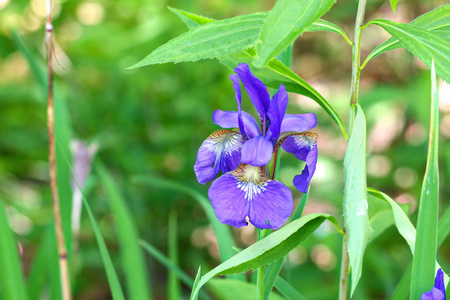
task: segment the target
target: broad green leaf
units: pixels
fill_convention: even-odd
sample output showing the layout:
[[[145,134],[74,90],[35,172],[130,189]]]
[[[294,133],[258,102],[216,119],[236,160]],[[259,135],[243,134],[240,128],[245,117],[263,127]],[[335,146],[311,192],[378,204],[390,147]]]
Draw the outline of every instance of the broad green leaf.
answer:
[[[197,191],[186,185],[181,184],[168,180],[155,177],[141,176],[134,179],[138,182],[141,182],[150,185],[155,188],[179,191],[189,195],[199,203],[203,209],[212,227],[218,241],[221,260],[222,262],[232,257],[236,253],[232,248],[236,246],[232,237],[229,226],[223,224],[219,222],[215,214],[209,199]]]
[[[439,124],[439,103],[434,62],[432,62],[431,73],[431,105],[429,142],[427,164],[423,182],[418,212],[417,232],[415,244],[415,250],[412,263],[412,272],[410,294],[410,299],[417,299],[425,292],[430,290],[434,286],[435,268],[435,264],[437,249],[437,236],[439,203],[439,179],[438,156]]]
[[[289,300],[306,300],[306,298],[304,297],[286,281],[282,278],[278,277],[275,283],[275,285],[278,291]]]
[[[254,13],[256,14],[245,15],[208,23],[201,26],[197,26],[166,43],[155,50],[142,60],[130,68],[135,68],[153,64],[158,64],[172,62],[176,63],[180,62],[193,61],[204,59],[210,59],[221,55],[225,55],[241,51],[254,46],[255,37],[258,33],[265,18],[265,13]]]
[[[242,251],[201,277],[201,278],[196,288],[192,290],[191,299],[197,299],[200,288],[212,278],[217,275],[228,275],[248,271],[270,263],[286,255],[306,239],[326,220],[331,221],[338,229],[337,221],[333,216],[321,214],[311,214],[292,222]]]
[[[426,65],[430,68],[432,60],[434,60],[437,75],[446,81],[450,83],[450,46],[447,41],[446,41],[436,34],[414,26],[386,20],[376,19],[378,20],[372,20],[370,23],[378,25],[382,27],[401,42],[409,51],[415,55]]]
[[[253,62],[255,66],[260,67],[267,64],[270,60],[275,57],[305,31],[306,28],[311,25],[330,9],[336,0],[278,0],[273,8],[269,13],[260,32],[256,46],[256,55]]]
[[[353,294],[361,275],[362,271],[363,258],[366,246],[372,233],[372,230],[369,223],[366,178],[366,125],[364,113],[360,106],[352,106],[352,113],[354,117],[353,127],[350,135],[344,160],[344,180],[345,184],[344,191],[344,216],[348,239],[348,245],[349,265],[352,271],[351,294]]]
[[[396,12],[396,8],[398,1],[399,0],[390,0],[391,7],[394,13]]]
[[[391,206],[394,217],[396,227],[399,232],[405,240],[410,248],[412,254],[414,255],[415,253],[416,234],[416,230],[411,222],[407,216],[398,204],[394,200],[384,193],[372,188],[368,188],[368,193],[373,196],[388,202]],[[444,280],[446,285],[448,284],[449,278],[444,272]],[[435,261],[434,268],[435,272],[439,268],[440,268],[439,264]],[[432,278],[434,279],[434,273]]]
[[[178,248],[177,225],[177,216],[176,211],[172,210],[169,215],[168,234],[168,246],[169,258],[174,264],[178,264]],[[168,291],[167,295],[169,300],[177,300],[181,298],[181,293],[180,286],[178,280],[177,275],[169,269],[168,276]]]
[[[146,266],[143,254],[138,244],[138,231],[133,222],[133,218],[125,203],[126,203],[117,189],[117,187],[112,178],[104,167],[98,160],[95,164],[95,169],[107,193],[109,204],[116,223],[116,230],[119,243],[123,269],[126,277],[128,299],[134,300],[147,299],[151,299],[150,286],[146,270]]]
[[[165,266],[165,267],[176,275],[178,279],[182,281],[186,285],[190,287],[194,285],[194,280],[188,275],[180,268],[167,257],[162,253],[150,244],[146,242],[141,240],[139,243],[149,254],[159,262]],[[210,300],[211,299],[207,294],[200,290],[201,299],[206,299]]]
[[[185,24],[189,29],[211,22],[216,21],[213,19],[188,12],[182,10],[169,7],[169,9],[179,17]],[[348,38],[346,34],[340,27],[335,24],[325,20],[319,19],[305,29],[305,32],[322,31],[327,31],[336,33],[340,35],[351,45],[353,44]],[[267,12],[260,12],[260,14],[266,14],[267,17]],[[259,31],[255,38],[256,40],[259,35]]]
[[[2,199],[0,197],[0,284],[1,284],[4,297],[3,299],[14,300],[23,300],[28,299],[25,286],[19,255],[19,246],[16,240],[13,232],[10,227],[9,222]]]
[[[261,68],[254,67],[251,63],[255,55],[254,49],[248,49],[248,50],[219,58],[220,62],[231,69],[234,69],[238,64],[243,62],[248,64],[254,75],[260,79],[269,87],[276,89],[278,89],[280,84],[284,85],[288,91],[304,95],[310,98],[320,105],[336,123],[341,130],[345,138],[347,138],[347,134],[342,120],[331,104],[318,92],[305,81],[278,60],[277,59],[273,59],[265,66]]]
[[[448,42],[450,39],[450,3],[439,7],[418,17],[409,23],[409,24],[420,28],[425,29],[438,35]],[[368,62],[375,57],[385,52],[404,47],[395,37],[391,37],[386,41],[375,48],[367,57],[361,67],[362,70]]]
[[[284,84],[287,90],[290,92],[301,94],[310,98],[319,104],[330,116],[334,120],[341,130],[345,138],[347,138],[347,134],[342,120],[333,107],[323,96],[280,61],[276,59],[271,59],[267,66],[258,69],[251,64],[255,56],[255,49],[247,49],[247,50],[224,56],[218,57],[220,62],[232,70],[240,63],[247,63],[250,67],[253,73],[265,83],[270,88],[278,89],[280,84]],[[177,15],[181,15],[185,17],[181,19],[183,20],[186,18],[194,22],[203,23],[211,22],[210,19],[189,13],[180,10],[176,10]],[[325,26],[320,26],[320,23],[324,24],[329,22],[319,20],[319,21],[311,26],[316,28],[316,29],[320,27],[324,29],[327,28],[331,31],[336,32]],[[189,28],[191,23],[185,21]]]
[[[254,299],[257,291],[256,285],[247,282],[239,281],[231,279],[216,279],[214,278],[209,281],[208,286],[209,290],[216,296],[216,299],[221,300],[249,299]],[[274,293],[271,293],[268,299],[271,300],[283,300],[284,298]]]

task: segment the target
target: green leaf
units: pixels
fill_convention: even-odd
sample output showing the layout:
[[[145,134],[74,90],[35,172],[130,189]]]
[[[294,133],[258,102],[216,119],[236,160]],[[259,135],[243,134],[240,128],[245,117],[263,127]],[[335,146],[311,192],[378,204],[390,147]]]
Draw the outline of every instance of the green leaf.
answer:
[[[392,209],[394,217],[396,227],[399,232],[405,240],[410,248],[412,254],[414,255],[415,251],[416,235],[416,230],[411,222],[405,213],[399,205],[394,200],[384,193],[372,188],[368,188],[368,193],[373,196],[385,201],[389,203]],[[448,284],[449,278],[444,272],[444,280],[446,285]],[[436,261],[434,265],[436,270],[441,267],[439,265]],[[433,278],[434,280],[434,273]]]
[[[29,299],[34,300],[41,299],[41,293],[44,286],[48,278],[48,274],[51,268],[50,265],[55,261],[48,259],[50,251],[54,246],[53,241],[55,233],[54,232],[54,225],[50,223],[45,230],[45,234],[44,238],[40,242],[38,250],[37,250],[32,263],[30,269],[28,276],[28,291]]]
[[[158,188],[182,192],[194,198],[202,207],[212,227],[218,241],[221,260],[224,261],[232,257],[236,252],[232,249],[236,246],[232,237],[229,226],[226,225],[219,222],[215,214],[209,199],[197,191],[185,185],[172,181],[156,177],[146,176],[140,176],[133,179],[137,182],[147,184],[155,188]]]
[[[378,25],[382,27],[401,42],[409,51],[415,55],[426,65],[430,68],[432,60],[434,59],[436,69],[436,73],[446,81],[450,83],[450,46],[447,41],[446,41],[436,34],[414,26],[386,20],[376,19],[378,20],[372,20],[370,23]]]
[[[450,3],[439,7],[418,17],[408,24],[425,29],[438,35],[448,42],[450,39]],[[367,57],[361,67],[362,70],[368,62],[375,57],[385,52],[404,47],[395,37],[391,37],[386,41],[375,48]]]
[[[278,0],[273,8],[269,13],[260,32],[256,47],[256,55],[253,62],[255,66],[260,67],[267,64],[270,60],[275,57],[305,31],[306,28],[311,25],[330,9],[336,0]]]
[[[336,33],[340,35],[345,39],[348,44],[353,45],[353,43],[351,42],[346,34],[340,27],[333,23],[325,20],[319,19],[305,29],[305,32],[323,31],[327,31]]]
[[[270,263],[286,255],[306,239],[326,220],[330,221],[339,229],[336,219],[332,216],[323,214],[311,214],[292,222],[242,251],[201,277],[198,285],[192,292],[191,299],[197,299],[198,295],[199,289],[212,278],[217,275],[228,275],[248,271]]]
[[[253,299],[257,291],[256,285],[251,283],[229,279],[216,279],[214,278],[209,281],[208,286],[209,290],[216,296],[216,299],[221,300],[249,299]],[[271,293],[268,299],[271,300],[283,300],[284,298],[274,293]],[[236,296],[239,295],[239,297]]]
[[[345,138],[347,138],[347,134],[342,120],[333,107],[323,96],[280,61],[276,59],[270,60],[267,66],[258,69],[251,64],[255,56],[255,49],[247,49],[247,50],[224,56],[218,57],[220,62],[232,70],[240,63],[247,63],[250,67],[253,73],[259,78],[268,86],[277,90],[280,84],[284,84],[288,91],[304,95],[310,98],[319,104],[330,116],[334,120],[341,130]],[[205,24],[212,21],[210,19],[179,10],[172,9],[189,27],[191,23],[185,20],[186,18],[197,23]],[[312,29],[323,28],[334,32],[337,29],[331,30],[330,26],[323,25],[332,23],[319,20],[312,25]]]
[[[120,194],[115,183],[102,164],[98,160],[95,164],[95,169],[107,193],[108,199],[116,224],[116,228],[120,249],[123,269],[126,276],[128,299],[134,300],[147,299],[151,299],[149,280],[146,271],[144,257],[142,251],[138,245],[138,232],[133,221],[132,215],[125,204],[125,201]]]
[[[394,13],[396,12],[396,8],[398,1],[399,0],[390,0],[391,7]]]
[[[304,297],[286,281],[282,278],[278,277],[275,283],[275,285],[278,291],[289,300],[306,300],[306,298]]]
[[[206,17],[192,13],[182,10],[170,7],[168,7],[168,9],[178,16],[185,24],[189,29],[191,29],[200,25],[202,25],[215,21],[214,19]]]
[[[345,226],[347,230],[348,240],[348,245],[349,265],[352,271],[351,293],[352,295],[361,276],[364,252],[372,232],[369,222],[367,196],[366,173],[366,124],[363,111],[359,105],[357,106],[352,106],[352,112],[354,115],[354,122],[347,148],[344,160],[344,179],[345,183],[344,192],[344,212]]]
[[[158,64],[172,62],[174,63],[214,58],[218,56],[238,52],[244,50],[253,46],[256,37],[265,18],[266,13],[256,13],[208,23],[201,26],[195,27],[156,49],[141,61],[130,68],[135,68],[153,64]]]
[[[322,107],[340,128],[345,138],[347,138],[347,134],[342,120],[332,105],[318,92],[305,81],[278,60],[277,59],[273,59],[265,66],[261,68],[254,67],[251,63],[255,55],[255,49],[248,49],[248,50],[219,58],[220,62],[231,69],[234,69],[240,63],[247,63],[254,75],[263,81],[270,88],[278,89],[280,84],[284,85],[288,91],[304,95],[312,99]]]
[[[23,300],[28,299],[22,272],[22,268],[19,257],[19,246],[10,227],[3,202],[3,201],[0,197],[0,280],[4,297],[3,299],[14,300]]]
[[[431,103],[429,144],[426,171],[424,177],[421,194],[418,213],[417,230],[415,245],[415,250],[412,265],[412,272],[410,294],[410,299],[417,299],[425,292],[430,290],[434,286],[435,268],[435,264],[437,249],[437,236],[439,203],[439,179],[438,156],[439,124],[439,103],[434,62],[432,62],[431,73]]]
[[[395,223],[391,209],[387,209],[378,212],[371,218],[370,219],[370,225],[374,231],[371,237],[372,241],[382,234],[384,231]]]
[[[147,252],[159,262],[163,265],[174,274],[185,284],[190,287],[194,285],[194,280],[188,275],[180,268],[167,257],[153,246],[146,242],[141,240],[139,243]],[[210,300],[211,298],[207,294],[202,291],[200,291],[201,298]]]

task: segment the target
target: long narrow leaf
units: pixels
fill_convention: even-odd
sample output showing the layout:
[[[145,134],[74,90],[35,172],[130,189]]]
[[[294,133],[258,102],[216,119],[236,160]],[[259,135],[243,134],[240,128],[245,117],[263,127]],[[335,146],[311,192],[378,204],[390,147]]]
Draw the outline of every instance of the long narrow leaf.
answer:
[[[344,192],[344,216],[348,237],[348,246],[349,264],[352,271],[351,294],[353,294],[361,275],[364,252],[372,232],[369,221],[368,212],[366,174],[366,125],[364,113],[360,106],[352,106],[352,113],[355,115],[353,128],[349,139],[344,161],[344,179],[345,183]]]
[[[418,17],[409,23],[409,24],[420,28],[425,29],[438,35],[448,42],[450,39],[450,3],[439,7]],[[385,52],[404,47],[395,37],[392,37],[378,46],[368,55],[361,67],[362,70],[368,62],[375,57]]]
[[[211,292],[215,295],[217,300],[225,300],[248,299],[254,299],[257,289],[256,285],[251,283],[229,279],[220,279],[212,278],[208,283],[208,287]],[[283,300],[284,298],[272,292],[269,296],[269,300]]]
[[[169,258],[174,264],[178,264],[178,250],[177,227],[177,216],[176,211],[171,211],[169,215],[168,234],[168,244]],[[168,300],[176,300],[180,299],[181,294],[180,287],[178,280],[177,275],[169,269],[168,276]]]
[[[116,221],[116,227],[122,258],[122,264],[126,277],[128,299],[134,300],[147,299],[151,299],[149,279],[146,272],[144,256],[138,245],[138,233],[134,223],[130,212],[111,177],[101,163],[97,162],[95,165],[95,169],[101,181],[107,192],[111,209]]]
[[[0,197],[0,283],[3,289],[4,299],[15,300],[24,300],[28,299],[22,272],[22,268],[19,257],[19,246],[10,227],[3,202],[3,201]]]
[[[336,219],[333,216],[321,214],[311,214],[297,220],[276,231],[268,236],[242,251],[201,277],[201,278],[196,288],[192,290],[191,299],[197,299],[200,288],[216,275],[228,275],[248,271],[270,263],[284,256],[310,236],[325,220],[329,220],[339,229]]]
[[[260,67],[268,63],[271,59],[275,57],[290,44],[311,25],[330,9],[336,0],[279,0],[269,13],[260,32],[256,47],[256,55],[253,62],[255,66]]]
[[[376,197],[389,203],[392,209],[393,215],[394,213],[395,224],[399,232],[405,240],[410,248],[412,254],[414,255],[415,251],[416,235],[416,230],[415,228],[405,213],[401,208],[394,200],[384,193],[372,188],[368,188],[368,193],[371,195]],[[444,272],[444,279],[446,286],[449,281],[449,277]],[[440,268],[439,264],[435,261],[435,270]]]
[[[411,25],[385,20],[378,19],[368,22],[380,26],[400,41],[409,51],[415,55],[426,65],[431,68],[432,59],[434,61],[437,75],[446,81],[450,83],[450,46],[448,42],[435,33]]]
[[[432,62],[431,73],[431,87],[432,85],[431,100],[430,133],[428,151],[427,164],[423,182],[418,214],[417,229],[417,234],[415,244],[415,251],[412,264],[412,272],[410,294],[410,300],[417,299],[425,292],[431,289],[434,285],[435,269],[435,264],[437,248],[437,235],[439,204],[439,179],[438,156],[439,122],[439,103],[434,62]]]
[[[276,281],[275,285],[278,291],[289,300],[306,300],[306,298],[304,297],[287,282],[282,278],[278,277]]]

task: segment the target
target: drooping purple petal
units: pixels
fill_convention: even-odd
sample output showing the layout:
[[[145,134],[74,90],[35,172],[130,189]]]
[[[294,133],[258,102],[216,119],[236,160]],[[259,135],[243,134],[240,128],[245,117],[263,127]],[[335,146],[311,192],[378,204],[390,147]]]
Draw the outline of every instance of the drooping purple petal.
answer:
[[[231,172],[221,176],[213,182],[208,192],[208,196],[212,204],[216,216],[220,222],[239,228],[248,225],[245,219],[248,214],[249,208],[249,202],[245,197],[245,191],[239,187],[239,182]]]
[[[270,120],[270,124],[269,131],[271,135],[270,139],[274,145],[275,144],[279,136],[282,123],[286,110],[288,102],[288,96],[285,87],[281,83],[277,93],[273,97],[270,105],[270,109],[268,110],[267,114]]]
[[[244,86],[248,94],[250,99],[255,107],[260,117],[261,121],[261,127],[263,128],[263,132],[265,132],[266,114],[270,107],[270,96],[264,83],[252,74],[247,64],[241,63],[234,70],[238,75]]]
[[[213,114],[213,119],[214,123],[224,128],[239,128],[239,116],[238,112],[217,110]],[[249,114],[244,111],[241,112],[242,120],[245,132],[249,138],[256,137],[254,136],[260,135],[260,130],[258,124],[254,118]]]
[[[287,131],[303,132],[307,131],[313,128],[317,125],[317,118],[315,114],[313,113],[308,113],[306,114],[296,114],[298,115],[287,114],[285,115],[281,125],[281,129],[280,132],[289,132]]]
[[[308,187],[316,168],[318,154],[317,147],[316,139],[315,135],[303,134],[305,135],[293,135],[287,138],[284,142],[282,146],[284,150],[295,155],[298,159],[306,162],[305,167],[301,174],[295,176],[293,182],[296,188],[301,192],[306,193],[308,189]]]
[[[215,176],[221,171],[225,173],[236,169],[239,165],[241,157],[241,150],[243,143],[242,135],[240,133],[226,129],[221,129],[211,134],[202,144],[198,152],[196,161],[194,168],[198,181],[203,184],[214,179]]]
[[[268,164],[272,156],[273,151],[273,147],[272,143],[263,137],[264,136],[259,135],[245,142],[242,148],[241,162],[244,164],[249,164],[253,166],[260,166],[258,167],[264,166]]]
[[[261,192],[257,193],[250,202],[249,221],[258,228],[265,229],[270,228],[277,229],[281,228],[291,214],[293,209],[293,204],[292,193],[285,185],[278,181],[274,180],[268,180],[263,188],[261,188]]]
[[[237,103],[238,111],[238,121],[239,129],[245,140],[247,137],[242,119],[241,97],[241,93],[239,77],[235,74],[231,74],[229,78],[233,83],[233,87],[235,90],[235,95]]]
[[[434,286],[431,290],[431,291],[423,293],[420,299],[421,300],[445,300],[446,298],[445,294],[442,291],[435,287]]]

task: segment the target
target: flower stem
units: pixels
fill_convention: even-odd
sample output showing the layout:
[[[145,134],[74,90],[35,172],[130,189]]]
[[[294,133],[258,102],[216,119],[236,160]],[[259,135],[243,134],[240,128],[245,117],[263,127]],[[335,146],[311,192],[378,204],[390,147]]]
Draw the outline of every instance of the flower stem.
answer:
[[[350,105],[349,136],[351,135],[355,116],[352,109],[358,102],[360,78],[361,69],[360,65],[361,35],[366,4],[366,0],[359,0],[354,30],[354,40],[352,50],[352,71],[351,84]],[[342,252],[340,277],[339,286],[339,300],[346,300],[347,298],[348,279],[349,271],[349,265],[347,237],[345,226],[344,227],[344,234]]]
[[[47,59],[48,67],[48,92],[47,99],[48,105],[47,109],[49,142],[49,154],[50,176],[50,180],[52,199],[53,212],[55,221],[55,227],[59,259],[60,278],[62,293],[62,299],[67,300],[72,300],[71,293],[67,253],[62,226],[57,180],[56,173],[56,161],[55,138],[54,109],[53,86],[53,71],[52,67],[53,51],[53,28],[51,16],[51,0],[46,0],[47,12],[47,19],[45,27],[46,31],[46,42],[48,55]]]
[[[265,266],[263,265],[257,269],[257,291],[256,300],[263,300],[264,296],[264,280]],[[263,230],[259,230],[259,236],[258,240],[261,240],[266,237],[270,233],[270,229],[261,229]]]

